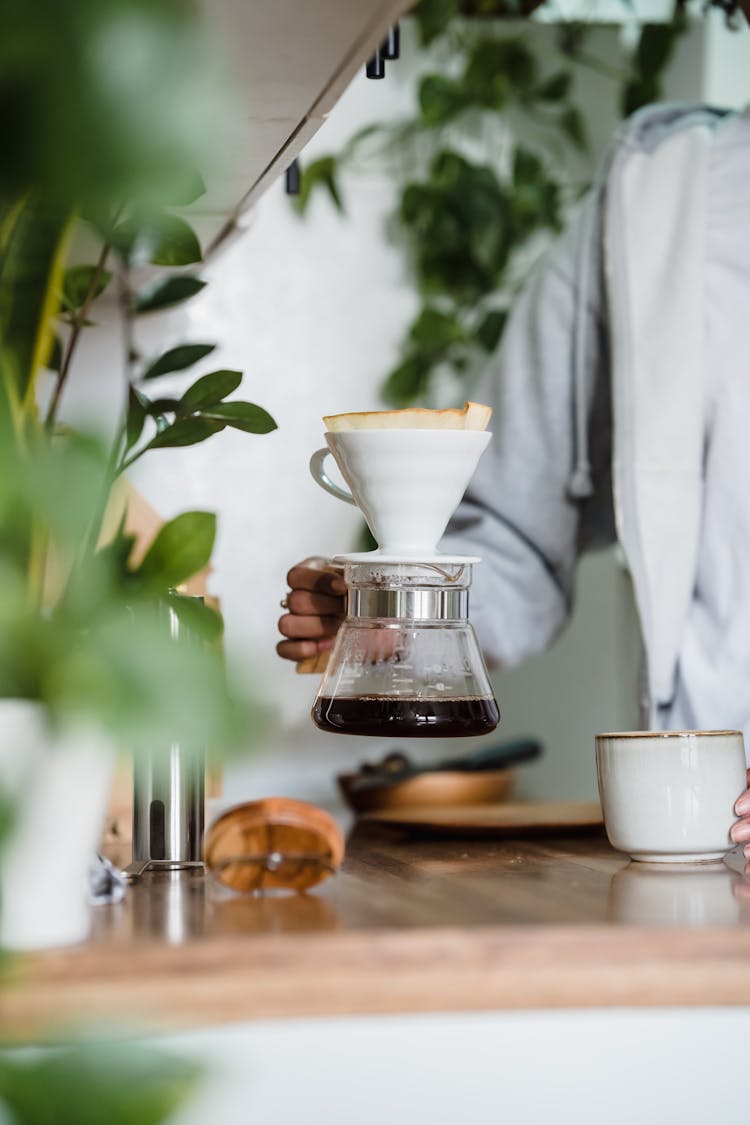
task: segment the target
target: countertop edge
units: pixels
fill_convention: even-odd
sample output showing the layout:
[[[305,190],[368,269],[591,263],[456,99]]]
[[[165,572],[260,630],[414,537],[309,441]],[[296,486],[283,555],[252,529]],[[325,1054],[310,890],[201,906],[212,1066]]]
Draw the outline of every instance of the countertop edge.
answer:
[[[258,934],[199,940],[176,946],[148,942],[53,951],[17,958],[0,994],[0,1025],[11,1040],[34,1034],[34,1030],[89,1020],[134,1021],[149,1028],[167,1030],[257,1019],[452,1011],[600,1007],[750,1005],[750,929],[677,929],[598,926],[515,926],[463,928],[386,929],[317,934]]]

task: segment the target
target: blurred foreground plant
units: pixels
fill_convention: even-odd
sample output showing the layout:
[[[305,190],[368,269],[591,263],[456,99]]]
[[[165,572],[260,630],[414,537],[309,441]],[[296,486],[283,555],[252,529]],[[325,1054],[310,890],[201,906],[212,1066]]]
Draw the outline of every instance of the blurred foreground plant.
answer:
[[[214,344],[188,343],[146,360],[139,354],[135,335],[138,318],[175,305],[203,290],[204,280],[173,268],[195,265],[202,256],[197,236],[176,209],[189,204],[205,190],[196,169],[212,158],[206,146],[217,104],[215,70],[192,7],[167,0],[7,0],[0,43],[0,445],[0,696],[39,699],[53,712],[92,716],[129,746],[183,744],[224,748],[246,735],[253,717],[230,697],[216,647],[172,640],[159,612],[167,600],[199,636],[213,641],[222,627],[213,611],[173,590],[210,563],[216,518],[209,512],[187,512],[165,525],[138,566],[132,560],[134,542],[121,523],[111,541],[101,546],[105,516],[116,480],[133,462],[151,450],[194,444],[228,427],[258,434],[275,429],[275,421],[258,405],[226,399],[240,385],[241,372],[218,370],[202,376],[177,397],[166,399],[148,391],[162,375],[187,369],[213,351]],[[61,428],[57,416],[94,303],[115,284],[124,327],[125,359],[119,423],[111,443]],[[66,265],[74,234],[83,224],[99,244],[93,262]],[[53,384],[44,418],[38,412],[40,374],[51,371]]]
[[[199,1075],[198,1067],[167,1054],[130,1043],[106,1043],[84,1042],[69,1046],[29,1051],[0,1052],[0,1122],[4,1125],[112,1125],[157,1125],[179,1107],[193,1088]]]
[[[196,169],[211,167],[214,153],[205,146],[222,114],[215,74],[193,5],[170,0],[5,0],[0,41],[0,622],[0,698],[38,700],[53,720],[83,719],[130,748],[220,750],[248,741],[259,714],[230,691],[216,644],[222,621],[210,610],[174,590],[210,562],[216,521],[210,512],[186,512],[165,525],[137,563],[124,518],[112,534],[102,534],[108,507],[120,474],[148,451],[197,443],[227,427],[266,434],[276,423],[255,404],[225,400],[240,385],[241,373],[222,370],[203,375],[173,399],[150,392],[163,375],[188,369],[211,352],[214,345],[189,342],[155,357],[141,357],[136,340],[138,318],[187,300],[205,285],[193,274],[166,272],[193,266],[202,257],[197,237],[179,211],[205,190]],[[58,1044],[53,1047],[0,1052],[0,1122],[28,1125],[157,1125],[189,1094],[197,1073],[192,1067],[130,1044]],[[61,426],[58,418],[82,334],[90,325],[94,303],[115,286],[124,329],[125,355],[117,428],[110,441]],[[98,245],[91,263],[70,259],[82,226]],[[0,843],[12,833],[17,810],[0,790]],[[165,623],[164,605],[170,605],[191,626],[175,641]],[[49,857],[65,872],[65,839],[53,840]],[[53,381],[44,413],[40,415],[41,383]]]
[[[93,439],[73,433],[51,442],[32,430],[26,450],[4,440],[0,448],[0,683],[3,697],[36,699],[45,703],[53,717],[71,714],[96,720],[128,747],[171,745],[220,748],[237,744],[253,717],[227,693],[221,661],[210,646],[193,643],[176,644],[159,612],[160,603],[167,599],[180,613],[183,603],[189,613],[191,630],[211,639],[221,629],[220,619],[208,609],[167,592],[207,564],[214,541],[215,519],[211,513],[187,512],[164,526],[137,567],[128,562],[133,542],[121,529],[104,549],[95,549],[90,532],[92,513],[97,513],[110,482],[107,451]],[[55,590],[50,604],[45,604],[45,588]],[[38,582],[35,573],[40,565],[45,569]]]

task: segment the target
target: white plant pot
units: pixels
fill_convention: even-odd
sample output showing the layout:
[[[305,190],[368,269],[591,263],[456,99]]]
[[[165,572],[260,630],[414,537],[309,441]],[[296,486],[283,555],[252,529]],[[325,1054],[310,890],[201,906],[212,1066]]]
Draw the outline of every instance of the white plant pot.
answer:
[[[60,731],[50,728],[42,705],[23,700],[0,699],[0,788],[12,801],[14,825],[0,853],[0,948],[30,950],[74,944],[87,939],[90,923],[88,892],[89,873],[104,822],[115,753],[106,736],[90,727],[77,727]]]

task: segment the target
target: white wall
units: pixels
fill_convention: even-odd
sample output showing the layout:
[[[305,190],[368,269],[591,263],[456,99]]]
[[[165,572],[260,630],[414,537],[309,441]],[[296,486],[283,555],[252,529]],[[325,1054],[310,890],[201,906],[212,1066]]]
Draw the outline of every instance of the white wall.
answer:
[[[147,351],[185,340],[218,340],[222,347],[196,373],[222,365],[246,371],[241,395],[272,411],[280,430],[262,437],[224,432],[198,448],[154,452],[132,475],[135,482],[166,517],[196,505],[218,510],[220,523],[213,584],[225,609],[228,650],[235,669],[264,693],[278,711],[279,728],[250,772],[232,770],[231,794],[268,793],[272,787],[323,801],[333,793],[329,777],[339,765],[381,752],[377,744],[320,736],[307,717],[316,683],[275,658],[276,626],[287,567],[306,555],[350,550],[359,527],[354,513],[319,490],[307,473],[308,456],[322,443],[323,413],[377,406],[379,384],[395,360],[397,346],[416,305],[401,253],[384,237],[384,221],[394,199],[392,182],[371,168],[348,178],[344,221],[320,198],[305,221],[298,219],[278,183],[249,218],[249,231],[209,268],[209,289],[184,310],[154,318],[141,335]],[[548,747],[547,760],[528,772],[524,791],[536,795],[576,796],[594,793],[590,738],[596,729],[633,726],[636,631],[624,577],[610,551],[587,560],[580,571],[578,607],[571,628],[550,653],[497,680],[506,737],[522,732],[542,735]],[[406,27],[404,60],[390,66],[385,82],[355,81],[304,156],[338,148],[360,125],[404,112],[415,96]],[[87,395],[109,410],[120,370],[117,340],[105,325],[91,331],[66,411],[80,413]],[[669,94],[699,98],[704,70],[729,82],[718,63],[727,33],[714,20],[708,42],[701,28],[682,43]],[[595,73],[582,73],[578,81],[596,151],[603,146],[616,120],[616,85]],[[617,62],[620,51],[617,29],[597,29],[593,49]],[[534,34],[546,44],[554,30],[539,26]]]

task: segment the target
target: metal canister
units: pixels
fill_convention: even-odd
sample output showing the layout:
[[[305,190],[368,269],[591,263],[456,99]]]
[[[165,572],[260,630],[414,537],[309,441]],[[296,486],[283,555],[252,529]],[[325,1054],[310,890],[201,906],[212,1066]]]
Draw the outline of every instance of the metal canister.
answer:
[[[160,747],[151,752],[142,752],[136,757],[133,770],[133,813],[132,862],[127,871],[130,879],[136,879],[148,869],[177,869],[202,865],[202,845],[205,822],[205,755],[174,743],[167,748]],[[165,623],[175,641],[184,639],[186,630],[172,606],[165,602],[163,609]]]

